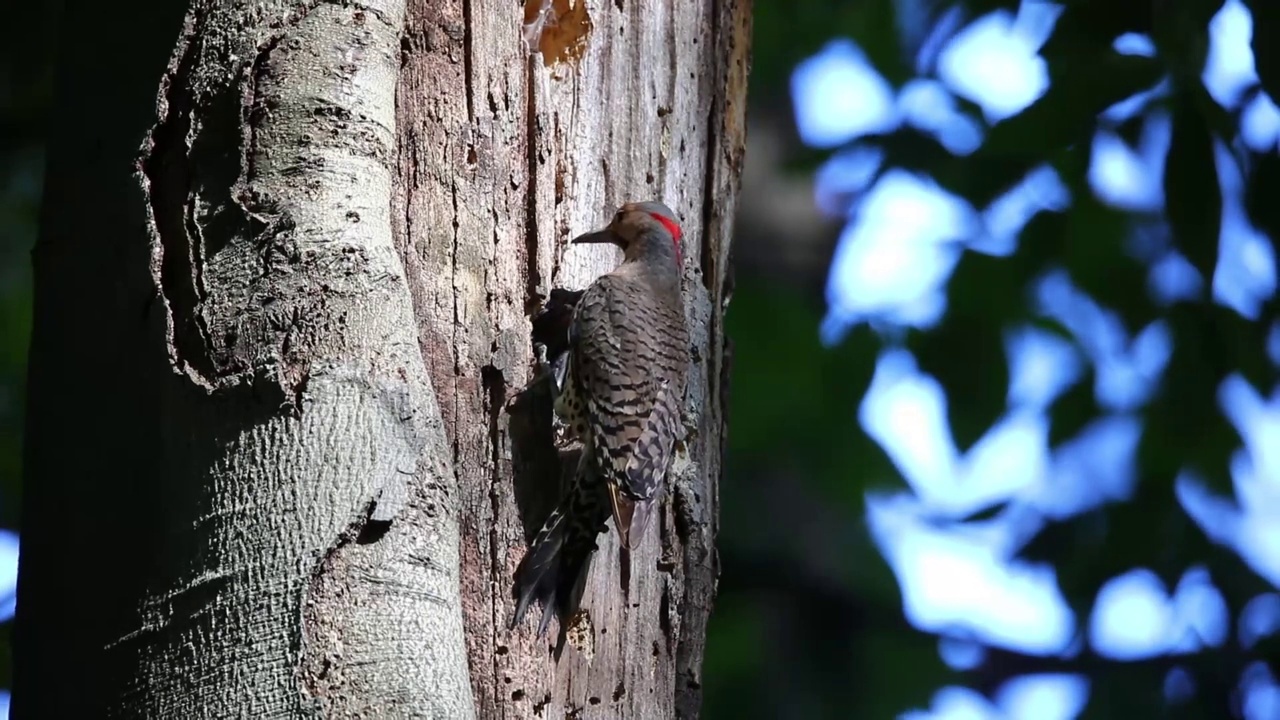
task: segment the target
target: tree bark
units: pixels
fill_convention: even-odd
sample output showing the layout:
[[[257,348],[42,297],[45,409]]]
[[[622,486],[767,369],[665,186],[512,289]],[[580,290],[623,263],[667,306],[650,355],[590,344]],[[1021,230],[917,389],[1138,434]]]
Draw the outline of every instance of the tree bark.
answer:
[[[496,0],[410,1],[407,49],[399,93],[401,153],[400,244],[411,279],[424,349],[442,405],[462,502],[462,583],[472,684],[481,717],[694,717],[699,712],[704,631],[714,592],[717,497],[724,431],[726,347],[721,321],[728,294],[730,232],[743,151],[750,3],[731,0],[628,2],[528,1],[523,34],[516,32],[510,3]],[[603,536],[582,602],[588,619],[567,633],[557,662],[556,643],[534,639],[535,620],[509,633],[511,575],[571,467],[550,451],[549,398],[519,393],[532,376],[528,315],[556,287],[581,288],[620,261],[616,249],[565,245],[568,236],[601,226],[625,200],[661,199],[675,210],[685,225],[685,286],[693,349],[685,417],[689,435],[671,473],[659,531],[633,554],[629,597],[621,593],[616,532]]]
[[[217,1],[192,5],[164,78],[128,197],[111,189],[130,182],[128,162],[100,168],[79,188],[71,158],[52,162],[43,234],[37,253],[37,323],[32,352],[26,526],[37,535],[23,566],[20,665],[14,708],[19,717],[277,717],[358,715],[469,717],[473,710],[466,670],[458,587],[456,491],[435,397],[420,353],[406,277],[391,240],[391,200],[396,148],[395,90],[405,6],[396,0],[359,4]],[[99,571],[89,586],[104,606],[56,616],[49,596],[84,590],[53,570],[76,552],[48,524],[60,520],[98,533],[73,532],[81,549],[117,540],[116,552],[138,564],[117,578]],[[57,622],[89,637],[71,673],[60,672],[49,645]],[[76,214],[77,195],[106,196],[119,205],[103,216]],[[66,462],[68,438],[96,444],[92,468]],[[105,314],[71,301],[77,289],[102,292],[115,305]],[[68,437],[58,426],[79,415],[82,401],[93,413],[91,425]],[[139,140],[137,124],[107,136],[113,151]],[[85,362],[76,340],[83,337],[102,362]],[[84,490],[89,483],[115,484],[111,492]],[[91,383],[74,379],[104,369]]]
[[[534,0],[524,9],[494,0],[392,0],[352,3],[197,0],[183,19],[170,3],[107,4],[69,1],[58,112],[36,263],[36,308],[30,367],[14,715],[20,717],[560,717],[686,717],[698,714],[702,646],[715,583],[716,498],[724,431],[729,238],[743,150],[749,14],[746,0],[580,3]],[[659,531],[633,556],[630,594],[620,593],[616,539],[603,541],[583,603],[591,622],[569,633],[560,659],[525,626],[509,633],[511,575],[564,470],[551,442],[547,399],[516,392],[531,378],[530,314],[555,285],[581,287],[618,260],[605,250],[564,249],[564,235],[599,225],[626,199],[663,199],[682,216],[686,230],[686,287],[694,350],[683,447],[672,473]]]

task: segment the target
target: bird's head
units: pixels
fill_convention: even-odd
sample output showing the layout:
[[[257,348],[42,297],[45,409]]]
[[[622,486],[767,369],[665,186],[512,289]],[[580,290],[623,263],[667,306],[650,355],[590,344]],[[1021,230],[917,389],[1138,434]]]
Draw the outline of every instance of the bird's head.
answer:
[[[579,236],[571,241],[575,244],[596,243],[610,243],[622,247],[626,260],[673,258],[677,267],[682,266],[682,230],[674,212],[663,203],[656,201],[626,203],[621,206],[611,221],[605,228]]]

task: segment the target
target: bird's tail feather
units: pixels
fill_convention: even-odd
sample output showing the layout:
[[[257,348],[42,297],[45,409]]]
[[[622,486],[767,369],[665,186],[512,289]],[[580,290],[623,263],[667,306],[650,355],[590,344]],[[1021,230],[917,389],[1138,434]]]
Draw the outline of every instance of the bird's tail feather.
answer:
[[[622,548],[629,550],[635,548],[642,540],[655,504],[651,498],[633,499],[611,482],[608,487],[610,505]]]
[[[538,533],[515,573],[514,594],[517,604],[509,625],[511,629],[520,624],[533,600],[542,602],[543,613],[539,623],[538,636],[544,636],[552,614],[558,615],[562,627],[578,608],[599,533],[604,530],[609,513],[607,502],[584,495],[580,489],[574,488],[550,515]]]

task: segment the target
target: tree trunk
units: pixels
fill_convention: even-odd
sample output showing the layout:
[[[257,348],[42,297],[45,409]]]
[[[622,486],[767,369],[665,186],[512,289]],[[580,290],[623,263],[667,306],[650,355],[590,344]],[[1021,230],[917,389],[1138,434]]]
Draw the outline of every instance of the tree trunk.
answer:
[[[412,0],[400,90],[400,238],[434,386],[439,394],[462,502],[462,582],[472,686],[482,717],[693,717],[699,712],[703,642],[716,579],[717,486],[724,437],[725,341],[721,319],[728,296],[728,251],[743,150],[750,3],[731,0],[527,1],[521,33],[508,0]],[[621,593],[616,532],[603,537],[582,602],[589,620],[568,634],[558,663],[552,643],[534,639],[535,620],[509,634],[511,574],[558,492],[561,466],[551,448],[548,398],[521,404],[518,394],[532,376],[528,314],[555,287],[581,288],[620,261],[616,248],[565,245],[566,237],[603,225],[623,201],[665,200],[683,220],[686,231],[685,289],[694,352],[685,415],[689,436],[671,472],[658,538],[650,537],[633,555],[629,598]]]
[[[525,10],[490,0],[387,0],[349,4],[197,0],[183,20],[171,3],[69,3],[41,236],[36,252],[36,305],[31,357],[14,717],[553,717],[669,717],[697,715],[703,637],[714,588],[716,489],[724,434],[725,306],[730,226],[741,164],[749,15],[745,0],[585,3],[533,0]],[[601,248],[564,250],[564,235],[603,223],[622,200],[662,198],[682,216],[686,229],[686,288],[694,345],[684,447],[672,471],[659,533],[634,555],[629,597],[619,591],[616,539],[603,541],[583,604],[592,622],[571,632],[559,662],[528,626],[509,632],[511,574],[562,473],[545,402],[508,403],[531,376],[530,313],[554,285],[581,287],[618,260]]]

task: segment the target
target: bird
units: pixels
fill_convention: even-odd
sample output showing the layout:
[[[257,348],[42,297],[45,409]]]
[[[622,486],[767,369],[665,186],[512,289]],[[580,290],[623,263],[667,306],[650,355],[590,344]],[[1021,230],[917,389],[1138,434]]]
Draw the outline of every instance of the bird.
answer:
[[[552,613],[560,615],[562,626],[580,600],[598,537],[612,516],[624,552],[637,546],[662,495],[682,423],[681,414],[689,369],[690,347],[682,288],[683,232],[676,214],[660,201],[623,203],[606,227],[573,238],[572,244],[612,243],[623,250],[623,261],[612,271],[599,277],[582,292],[563,292],[555,298],[572,305],[572,318],[564,326],[560,355],[551,361],[555,413],[566,425],[568,435],[581,441],[583,450],[570,487],[536,535],[515,573],[514,593],[517,603],[509,627],[518,626],[534,598],[544,605],[537,636],[544,635]]]

